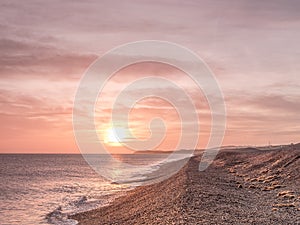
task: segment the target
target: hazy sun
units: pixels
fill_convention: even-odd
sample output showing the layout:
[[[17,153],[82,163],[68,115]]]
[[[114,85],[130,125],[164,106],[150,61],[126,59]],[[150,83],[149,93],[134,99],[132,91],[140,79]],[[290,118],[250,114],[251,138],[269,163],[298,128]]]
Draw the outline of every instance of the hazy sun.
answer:
[[[126,132],[124,128],[116,127],[118,128],[109,128],[106,130],[106,134],[105,143],[106,143],[113,146],[121,146],[123,141],[124,141],[125,135],[126,137]]]

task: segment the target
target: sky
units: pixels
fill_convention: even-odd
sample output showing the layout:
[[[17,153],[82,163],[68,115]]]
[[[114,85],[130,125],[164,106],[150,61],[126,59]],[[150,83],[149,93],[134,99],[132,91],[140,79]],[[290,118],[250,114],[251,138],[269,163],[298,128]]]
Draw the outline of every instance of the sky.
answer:
[[[227,113],[227,125],[223,145],[252,145],[281,144],[299,142],[300,120],[300,62],[300,13],[300,2],[296,0],[231,0],[147,1],[143,0],[135,1],[92,0],[84,1],[31,0],[25,1],[1,0],[0,8],[0,153],[79,153],[73,133],[72,116],[74,97],[80,81],[90,64],[114,47],[130,42],[144,40],[159,40],[173,42],[188,48],[204,60],[215,76],[224,95]],[[198,110],[201,128],[199,148],[204,146],[208,139],[211,120],[207,103],[204,96],[181,71],[159,65],[144,64],[126,68],[115,75],[99,97],[96,112],[96,127],[99,127],[99,138],[112,147],[117,147],[110,129],[109,117],[111,113],[111,106],[118,92],[131,81],[145,74],[160,75],[181,85],[192,97]],[[174,143],[178,138],[180,125],[176,111],[168,102],[155,98],[141,100],[130,113],[134,134],[141,139],[149,137],[148,123],[154,116],[160,116],[167,121],[166,139],[159,148],[168,150],[175,147]],[[141,93],[137,90],[130,95],[136,99]],[[172,90],[167,87],[162,87],[166,93],[172,94]]]

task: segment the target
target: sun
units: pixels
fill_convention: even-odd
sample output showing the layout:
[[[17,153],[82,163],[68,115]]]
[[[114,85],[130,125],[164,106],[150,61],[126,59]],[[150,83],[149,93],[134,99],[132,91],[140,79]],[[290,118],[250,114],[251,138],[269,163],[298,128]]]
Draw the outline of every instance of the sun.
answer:
[[[122,144],[125,140],[124,140],[126,136],[126,132],[124,128],[116,127],[114,128],[110,127],[112,128],[108,128],[106,131],[105,143],[106,143],[112,146],[121,146]]]

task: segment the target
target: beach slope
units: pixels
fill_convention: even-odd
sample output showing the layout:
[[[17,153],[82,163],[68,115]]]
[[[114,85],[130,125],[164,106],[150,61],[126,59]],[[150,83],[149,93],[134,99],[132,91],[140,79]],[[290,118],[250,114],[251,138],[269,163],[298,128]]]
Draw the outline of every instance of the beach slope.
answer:
[[[118,198],[109,206],[70,216],[81,224],[89,225],[96,224],[294,224],[300,224],[300,150],[294,149],[288,149],[269,151],[264,151],[253,148],[236,150],[225,150],[221,151],[212,165],[205,172],[199,172],[198,167],[201,156],[192,157],[187,165],[172,177],[159,183],[134,189],[125,196]]]

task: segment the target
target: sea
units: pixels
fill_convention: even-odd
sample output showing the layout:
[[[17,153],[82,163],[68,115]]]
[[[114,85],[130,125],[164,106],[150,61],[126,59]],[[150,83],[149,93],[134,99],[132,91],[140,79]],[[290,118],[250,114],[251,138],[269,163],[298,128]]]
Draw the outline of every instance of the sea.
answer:
[[[147,167],[147,171],[143,170],[139,171],[127,171],[127,178],[122,182],[113,182],[94,170],[81,155],[71,154],[67,155],[61,154],[0,154],[0,225],[17,225],[21,224],[25,225],[42,224],[72,225],[77,224],[77,221],[68,219],[68,215],[86,211],[104,206],[110,204],[115,198],[125,194],[129,191],[142,184],[139,182],[145,178],[145,173],[152,173],[159,170],[162,165],[171,162],[165,160],[168,154],[130,154],[116,155],[116,160],[139,165],[152,165]],[[104,155],[97,158],[103,167],[107,166],[113,169],[114,165]]]

